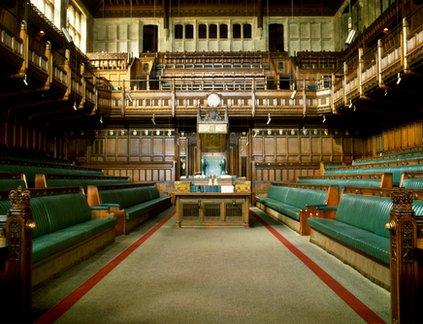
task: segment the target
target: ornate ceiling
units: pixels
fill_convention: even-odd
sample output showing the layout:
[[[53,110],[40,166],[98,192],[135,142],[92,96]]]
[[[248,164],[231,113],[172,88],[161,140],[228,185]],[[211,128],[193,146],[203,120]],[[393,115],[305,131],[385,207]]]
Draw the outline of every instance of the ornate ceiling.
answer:
[[[165,14],[172,17],[179,16],[270,16],[322,16],[333,15],[345,0],[237,0],[82,0],[94,17],[100,18],[103,17],[163,17]]]

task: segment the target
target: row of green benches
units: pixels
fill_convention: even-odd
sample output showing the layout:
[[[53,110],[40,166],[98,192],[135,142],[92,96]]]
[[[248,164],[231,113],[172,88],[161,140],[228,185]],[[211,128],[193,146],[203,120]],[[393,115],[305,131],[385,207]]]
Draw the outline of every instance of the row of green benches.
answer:
[[[103,176],[105,175],[97,176],[93,175],[89,176],[61,174],[35,174],[35,182],[32,187],[39,189],[57,187],[68,187],[77,186],[86,187],[89,185],[104,185],[125,184],[129,183],[129,177],[109,176]],[[28,188],[28,186],[25,173],[11,173],[7,172],[5,173],[0,173],[0,190],[11,190],[17,188],[17,187]]]
[[[343,175],[345,174],[318,176],[299,176],[296,183],[302,184],[332,186],[337,186],[341,188],[348,187],[384,188],[389,189],[393,187],[393,179],[392,174],[388,173],[378,174],[377,173],[373,174],[369,173],[370,174],[353,174]],[[408,189],[423,189],[423,172],[406,172],[401,175],[399,186]]]
[[[80,188],[76,187],[63,189],[30,189],[31,197],[30,202],[32,216],[36,226],[32,233],[32,259],[33,267],[32,271],[33,285],[37,285],[83,258],[91,254],[113,241],[116,234],[126,233],[148,217],[166,209],[171,205],[169,196],[160,196],[159,192],[153,184],[132,184],[134,185],[107,186],[99,188],[100,198],[99,204],[93,204]],[[8,193],[3,191],[0,197],[0,215],[6,215],[11,207],[9,201],[6,197]]]
[[[378,283],[385,287],[389,287],[389,234],[385,227],[392,208],[392,202],[390,196],[391,190],[360,188],[345,188],[342,194],[337,199],[333,187],[317,186],[310,188],[298,185],[281,185],[275,183],[268,188],[267,195],[256,197],[257,206],[265,211],[269,215],[282,221],[302,234],[311,235],[311,240],[338,256]],[[417,216],[423,216],[423,201],[414,201],[413,210]],[[343,247],[354,252],[344,252]]]
[[[352,161],[352,165],[363,165],[367,164],[386,163],[400,161],[407,161],[419,159],[423,159],[423,153],[422,148],[418,148],[415,150],[397,151],[382,155],[370,158],[356,159]]]
[[[19,161],[18,160],[14,161],[0,159],[0,172],[5,173],[22,173],[26,175],[27,182],[30,187],[34,187],[35,178],[36,174],[62,175],[73,176],[103,176],[102,170],[89,168],[80,167],[56,164],[40,163],[42,162],[37,163],[33,162]]]

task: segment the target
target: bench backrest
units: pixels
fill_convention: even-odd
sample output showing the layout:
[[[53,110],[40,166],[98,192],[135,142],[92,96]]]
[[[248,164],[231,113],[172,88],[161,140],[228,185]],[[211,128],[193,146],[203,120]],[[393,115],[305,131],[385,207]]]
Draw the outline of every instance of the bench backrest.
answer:
[[[333,185],[341,187],[373,187],[378,188],[381,184],[381,179],[335,179],[307,178],[305,179],[298,179],[298,183],[304,184],[325,185]]]
[[[347,175],[354,174],[365,174],[386,173],[393,173],[393,184],[397,186],[400,184],[401,177],[402,173],[407,172],[423,172],[423,164],[416,164],[414,165],[395,166],[377,167],[356,167],[348,169],[337,169],[325,171],[325,175],[338,175],[343,174]]]
[[[383,237],[389,238],[389,232],[385,228],[385,224],[387,223],[392,207],[392,201],[390,197],[369,196],[347,193],[349,194],[342,194],[336,213],[336,219],[342,222],[368,231]]]
[[[308,205],[317,205],[324,204],[326,199],[327,191],[293,187],[283,186],[269,186],[267,197],[281,202],[287,204],[294,206],[301,209]]]
[[[72,193],[70,194],[65,194],[45,196],[31,198],[30,202],[32,211],[32,215],[36,225],[33,235],[34,238],[74,225],[87,221],[91,219],[91,210],[87,203],[86,198],[82,193]]]
[[[127,188],[108,190],[104,190],[100,191],[101,203],[118,203],[122,209],[130,207],[153,199],[161,197],[157,188],[153,186],[145,186],[143,187],[137,187]]]

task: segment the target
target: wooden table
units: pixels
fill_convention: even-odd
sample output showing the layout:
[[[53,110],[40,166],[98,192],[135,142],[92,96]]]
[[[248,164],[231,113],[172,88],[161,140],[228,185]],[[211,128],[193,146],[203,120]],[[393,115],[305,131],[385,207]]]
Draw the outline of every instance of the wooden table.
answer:
[[[236,193],[204,192],[174,192],[176,212],[175,214],[176,220],[177,227],[196,226],[249,226],[249,220],[250,192]]]

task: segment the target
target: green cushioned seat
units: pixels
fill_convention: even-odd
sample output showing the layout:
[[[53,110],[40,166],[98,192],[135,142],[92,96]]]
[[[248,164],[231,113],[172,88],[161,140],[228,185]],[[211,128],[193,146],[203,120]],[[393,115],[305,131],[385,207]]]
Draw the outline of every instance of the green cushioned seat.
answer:
[[[86,197],[80,193],[73,193],[71,194],[66,194],[47,196],[38,197],[31,199],[34,201],[39,200],[43,203],[45,211],[50,221],[50,232],[61,230],[61,229],[87,221],[91,220],[91,210],[86,201]],[[33,215],[36,224],[38,221],[38,215]]]
[[[368,231],[336,220],[310,217],[308,220],[310,226],[320,232],[354,249],[362,252],[374,258],[387,265],[390,263],[389,246],[389,238],[383,237]]]
[[[128,180],[120,179],[47,179],[47,187],[60,187],[77,186],[81,186],[85,187],[89,185],[93,185],[98,186],[107,185],[124,184],[128,183]]]
[[[160,202],[164,201],[170,197],[158,197],[160,198],[153,199],[136,205],[125,209],[127,219],[130,220],[134,219],[148,212],[158,205]]]
[[[392,200],[388,197],[369,196],[353,194],[342,194],[336,213],[336,219],[309,218],[308,221],[311,227],[336,240],[352,248],[370,256],[386,264],[389,264],[389,232],[384,228],[387,222],[392,208]]]
[[[326,191],[317,190],[302,188],[282,186],[269,186],[267,197],[260,198],[260,202],[269,207],[287,216],[296,220],[299,220],[300,211],[310,205],[320,205],[324,203],[326,198]]]
[[[423,189],[423,179],[421,178],[409,178],[404,180],[401,186],[407,189]]]
[[[26,188],[26,185],[24,181],[20,179],[0,179],[0,190],[10,190],[18,188],[19,186],[23,188]]]
[[[306,184],[321,185],[330,186],[328,185],[336,186],[344,188],[345,187],[374,187],[376,188],[380,186],[380,180],[374,179],[336,179],[314,178],[307,178],[305,179],[299,179],[297,183]]]
[[[407,172],[423,172],[423,164],[414,164],[412,165],[397,166],[379,167],[369,167],[361,166],[348,169],[334,169],[325,171],[324,175],[338,175],[342,174],[346,175],[363,174],[373,174],[388,173],[392,173],[393,177],[393,183],[395,186],[399,186],[402,173]]]
[[[32,262],[36,263],[54,254],[67,249],[91,237],[108,229],[112,229],[116,225],[117,221],[115,217],[107,217],[103,218],[94,219],[78,224],[38,237],[33,240],[33,249]]]
[[[7,215],[9,210],[11,206],[10,201],[8,200],[0,200],[0,215]]]

